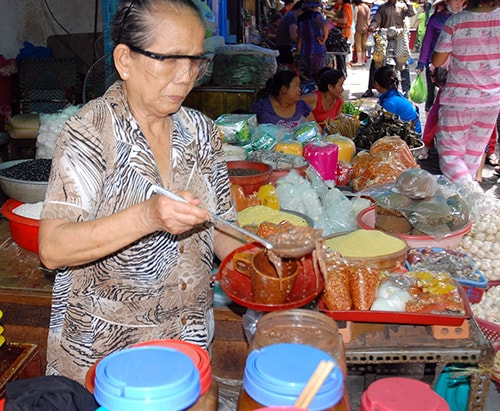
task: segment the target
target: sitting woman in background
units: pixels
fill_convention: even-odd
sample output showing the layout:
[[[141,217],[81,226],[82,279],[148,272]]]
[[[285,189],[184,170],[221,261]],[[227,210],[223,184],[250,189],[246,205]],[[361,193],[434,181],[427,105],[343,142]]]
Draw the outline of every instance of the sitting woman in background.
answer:
[[[342,95],[344,91],[343,84],[345,80],[344,74],[339,70],[329,69],[322,72],[318,80],[318,89],[306,95],[302,96],[302,98],[311,108],[315,119],[322,127],[327,119],[335,119],[341,111],[343,102]]]
[[[414,124],[415,131],[418,133],[422,132],[421,124],[416,106],[401,93],[398,90],[399,80],[396,71],[388,66],[383,66],[376,70],[374,77],[374,85],[376,89],[380,94],[379,99],[379,103],[385,110],[398,116],[401,120],[410,121]]]
[[[288,70],[281,70],[268,80],[264,89],[259,92],[258,98],[252,105],[252,112],[256,114],[258,123],[268,123],[280,125],[290,128],[294,128],[300,123],[306,121],[314,121],[314,117],[311,109],[307,103],[301,99],[300,79],[295,72]]]

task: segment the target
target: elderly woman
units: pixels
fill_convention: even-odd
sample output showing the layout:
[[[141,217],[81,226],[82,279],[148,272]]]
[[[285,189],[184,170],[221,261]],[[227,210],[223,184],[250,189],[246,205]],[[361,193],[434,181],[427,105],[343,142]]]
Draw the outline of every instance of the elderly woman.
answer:
[[[122,80],[112,85],[101,98],[91,101],[67,122],[58,140],[40,225],[39,247],[41,261],[50,269],[59,269],[54,285],[47,354],[47,375],[65,375],[83,384],[86,371],[94,363],[111,352],[142,341],[161,338],[183,339],[207,348],[213,336],[214,326],[210,280],[214,252],[221,259],[239,243],[210,225],[210,211],[232,221],[236,219],[220,138],[213,122],[199,112],[180,106],[197,79],[203,76],[208,60],[203,54],[204,30],[203,19],[196,5],[190,0],[121,0],[112,24],[113,54],[115,66]],[[187,202],[174,201],[155,193],[155,186],[163,186],[182,196]]]

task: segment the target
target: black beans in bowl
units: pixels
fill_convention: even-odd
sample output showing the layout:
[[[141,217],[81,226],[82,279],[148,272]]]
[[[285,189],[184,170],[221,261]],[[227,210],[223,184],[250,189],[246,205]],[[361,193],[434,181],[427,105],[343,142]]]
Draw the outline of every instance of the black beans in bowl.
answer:
[[[45,193],[47,188],[51,165],[51,159],[26,159],[24,160],[15,160],[3,163],[0,163],[0,188],[6,196],[23,203],[34,203],[44,201]]]

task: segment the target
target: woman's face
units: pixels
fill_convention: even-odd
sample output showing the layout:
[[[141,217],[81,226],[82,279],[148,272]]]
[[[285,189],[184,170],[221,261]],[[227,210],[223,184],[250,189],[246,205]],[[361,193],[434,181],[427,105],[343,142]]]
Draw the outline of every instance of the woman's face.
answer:
[[[449,0],[448,4],[451,10],[452,10],[455,12],[459,12],[462,10],[463,6],[463,0]]]
[[[341,77],[334,86],[330,84],[328,87],[328,92],[332,94],[332,96],[336,98],[337,99],[342,98],[342,97],[344,90],[343,86],[345,79],[344,77]]]
[[[300,81],[299,77],[294,77],[290,83],[289,88],[283,87],[283,97],[290,101],[294,101],[296,102],[300,100],[301,94]]]
[[[125,87],[129,103],[135,115],[138,109],[143,116],[154,118],[164,117],[176,112],[193,87],[197,77],[197,62],[186,58],[180,59],[165,59],[160,61],[131,50],[130,57],[130,72],[128,77],[125,81]],[[152,37],[155,41],[146,48],[149,52],[166,55],[198,56],[202,54],[205,31],[202,23],[193,11],[185,8],[179,9],[168,8],[160,11],[157,17],[157,24]]]

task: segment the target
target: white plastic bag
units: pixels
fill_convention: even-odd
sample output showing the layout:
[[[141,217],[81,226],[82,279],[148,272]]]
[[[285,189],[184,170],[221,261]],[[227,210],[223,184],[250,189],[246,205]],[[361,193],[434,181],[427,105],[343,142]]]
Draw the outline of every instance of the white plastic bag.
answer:
[[[54,151],[57,140],[65,122],[80,109],[80,106],[69,106],[57,113],[53,114],[40,113],[39,118],[40,124],[36,144],[36,152],[35,159],[49,159],[53,158]]]

